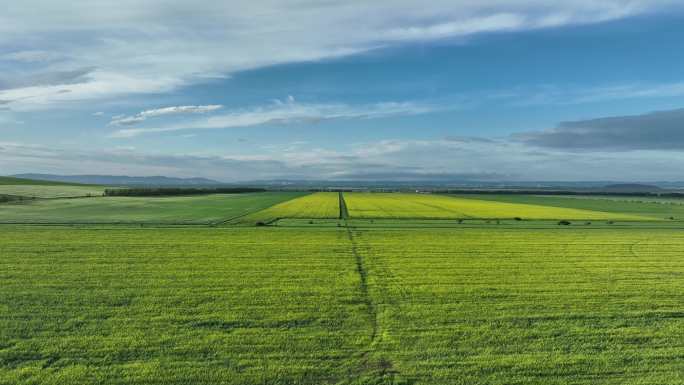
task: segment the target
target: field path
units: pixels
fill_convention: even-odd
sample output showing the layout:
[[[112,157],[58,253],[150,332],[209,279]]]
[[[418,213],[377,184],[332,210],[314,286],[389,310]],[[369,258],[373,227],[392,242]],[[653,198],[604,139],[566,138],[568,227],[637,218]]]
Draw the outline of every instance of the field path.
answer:
[[[339,215],[339,219],[343,219],[345,220],[349,218],[349,215],[346,203],[344,197],[343,192],[339,192],[339,208],[340,212]]]
[[[371,344],[373,343],[377,335],[377,331],[378,327],[377,322],[377,310],[374,302],[370,294],[368,286],[368,273],[365,264],[364,258],[359,251],[359,247],[352,228],[347,225],[347,234],[351,243],[352,253],[355,258],[356,267],[359,278],[359,287],[361,294],[362,301],[366,305],[368,314],[372,324],[371,340]]]
[[[369,273],[367,263],[362,250],[366,249],[361,243],[362,233],[350,226],[345,219],[345,224],[353,255],[355,259],[356,269],[359,276],[359,289],[361,293],[361,298],[366,308],[367,313],[371,326],[368,346],[360,351],[360,369],[359,376],[371,376],[377,380],[380,379],[388,380],[390,383],[394,383],[394,378],[398,373],[391,362],[383,357],[377,358],[376,354],[381,341],[383,333],[379,307],[384,305],[376,300],[373,296],[369,281]],[[343,198],[340,192],[341,214],[342,210]]]

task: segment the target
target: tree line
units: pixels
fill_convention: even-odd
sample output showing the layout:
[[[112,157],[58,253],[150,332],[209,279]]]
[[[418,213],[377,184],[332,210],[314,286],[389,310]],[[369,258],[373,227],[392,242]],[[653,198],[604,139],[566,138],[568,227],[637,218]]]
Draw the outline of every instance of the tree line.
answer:
[[[127,188],[105,189],[104,196],[167,196],[190,195],[215,194],[235,194],[244,193],[265,192],[266,190],[262,188],[238,187],[199,188],[159,187],[161,188]]]

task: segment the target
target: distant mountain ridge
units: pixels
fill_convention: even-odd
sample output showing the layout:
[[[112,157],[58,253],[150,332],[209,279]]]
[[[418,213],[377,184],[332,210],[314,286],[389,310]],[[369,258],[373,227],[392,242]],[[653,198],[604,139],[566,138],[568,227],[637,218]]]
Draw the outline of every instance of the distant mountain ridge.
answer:
[[[147,176],[143,177],[125,176],[99,175],[60,175],[27,173],[29,174],[20,174],[12,175],[12,177],[55,182],[72,183],[99,185],[119,186],[211,186],[222,185],[225,184],[211,179],[203,178],[180,178],[160,176]]]

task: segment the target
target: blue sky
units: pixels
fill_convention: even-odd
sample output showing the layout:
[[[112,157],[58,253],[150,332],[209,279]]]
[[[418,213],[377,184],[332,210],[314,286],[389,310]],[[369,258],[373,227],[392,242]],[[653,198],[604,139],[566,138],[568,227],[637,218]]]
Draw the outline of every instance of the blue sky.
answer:
[[[312,1],[196,2],[74,1],[31,1],[11,5],[0,17],[0,174],[31,173],[200,176],[229,181],[280,178],[386,180],[603,180],[644,181],[684,180],[684,46],[684,8],[675,1],[493,1],[435,1],[428,10],[420,1]]]

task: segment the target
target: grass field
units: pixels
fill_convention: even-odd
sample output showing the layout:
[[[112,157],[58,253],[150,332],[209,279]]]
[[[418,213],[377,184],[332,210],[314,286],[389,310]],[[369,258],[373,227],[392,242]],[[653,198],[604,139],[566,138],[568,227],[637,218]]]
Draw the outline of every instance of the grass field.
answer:
[[[369,342],[368,327],[370,321],[358,289],[358,275],[345,232],[304,233],[254,229],[223,230],[199,229],[140,229],[134,230],[4,229],[0,242],[0,369],[0,384],[125,384],[280,384],[335,382],[358,370],[361,351]]]
[[[32,185],[55,186],[66,186],[79,185],[70,183],[49,181],[20,178],[0,176],[0,185]]]
[[[451,384],[590,384],[623,383],[674,384],[684,382],[684,363],[679,357],[684,351],[681,341],[684,336],[684,306],[678,293],[682,288],[684,237],[680,231],[564,231],[560,230],[510,231],[475,230],[453,231],[366,232],[356,235],[359,253],[365,254],[371,295],[377,303],[379,337],[375,341],[378,355],[391,362],[397,373],[418,383]]]
[[[315,219],[334,218],[338,218],[340,213],[339,202],[339,194],[335,192],[319,192],[284,202],[261,211],[257,212],[245,217],[243,221],[247,223],[262,222],[269,222],[279,218],[310,218]]]
[[[345,193],[344,197],[351,218],[395,218],[399,219],[418,218],[430,219],[463,218],[510,218],[519,217],[523,219],[557,219],[580,220],[624,220],[628,221],[651,220],[655,218],[629,214],[539,205],[523,203],[512,203],[472,199],[467,199],[449,196],[425,194],[369,193]]]
[[[43,181],[26,179],[9,177],[0,177],[0,195],[5,195],[35,198],[54,198],[75,197],[98,196],[103,195],[105,187],[100,186],[82,185],[48,181]]]
[[[511,194],[505,195],[483,194],[474,196],[465,194],[457,196],[463,198],[501,202],[529,204],[587,210],[596,210],[606,212],[628,214],[663,219],[672,217],[678,220],[684,220],[684,199],[669,198],[615,196],[551,196],[529,195],[515,195]]]
[[[681,230],[601,229],[410,229],[404,230],[341,228],[282,229],[276,228],[88,229],[3,226],[0,241],[0,378],[2,384],[69,384],[73,383],[130,384],[393,384],[684,384],[684,279],[684,234]]]
[[[105,188],[96,186],[82,186],[60,185],[25,185],[0,185],[0,194],[36,198],[59,198],[76,197],[99,196],[103,196]]]
[[[103,223],[202,224],[226,221],[304,195],[296,192],[267,192],[268,193],[232,194],[172,197],[105,197],[70,199],[41,200],[5,203],[0,205],[0,223]]]

